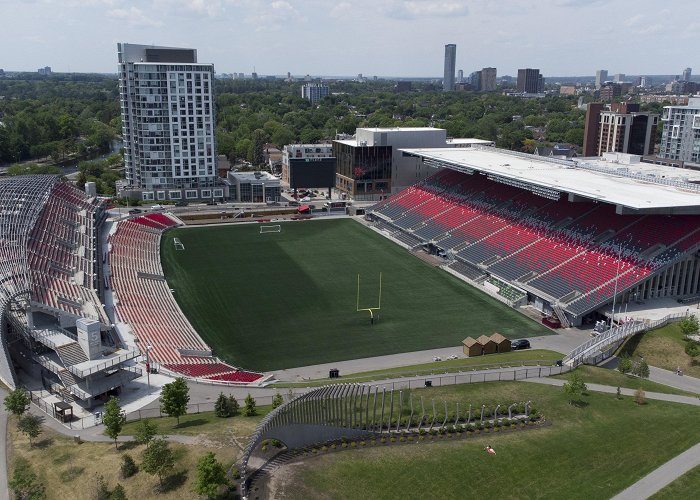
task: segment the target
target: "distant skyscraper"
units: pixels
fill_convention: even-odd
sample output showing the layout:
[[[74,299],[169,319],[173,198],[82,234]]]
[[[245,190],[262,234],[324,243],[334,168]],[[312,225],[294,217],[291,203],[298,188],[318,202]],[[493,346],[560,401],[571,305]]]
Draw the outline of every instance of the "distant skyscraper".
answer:
[[[535,94],[544,92],[544,80],[538,69],[527,68],[527,69],[518,69],[517,87],[517,91],[523,93]]]
[[[496,82],[497,72],[496,68],[487,67],[481,70],[480,85],[480,90],[490,92],[496,90]]]
[[[321,100],[326,96],[329,95],[329,87],[326,85],[315,83],[310,83],[302,86],[301,90],[301,94],[302,98],[309,100],[313,104],[315,104]]]
[[[464,73],[462,69],[458,70],[457,82],[459,83],[463,83],[464,77]]]
[[[625,81],[626,75],[624,74],[619,73],[614,75],[613,80],[616,83],[621,83]]]
[[[608,78],[608,71],[606,70],[597,70],[596,72],[595,83],[595,88],[599,90]]]
[[[650,77],[646,76],[642,76],[640,79],[640,86],[643,88],[648,88],[652,86],[652,80]]]
[[[456,57],[456,44],[445,44],[444,66],[443,91],[455,91],[455,79]]]
[[[601,156],[607,152],[616,152],[640,155],[653,154],[657,126],[659,115],[650,113],[640,112],[639,104],[629,103],[614,103],[610,105],[604,105],[600,103],[589,103],[585,121],[584,138],[584,156]]]
[[[689,81],[691,80],[692,68],[688,67],[683,71],[682,78],[682,80],[685,81]]]
[[[189,198],[223,198],[224,191],[220,188],[211,190],[217,183],[216,169],[215,112],[213,90],[215,72],[213,64],[197,63],[197,49],[164,47],[118,43],[119,82],[126,177],[131,186],[142,191],[142,200],[175,200]]]

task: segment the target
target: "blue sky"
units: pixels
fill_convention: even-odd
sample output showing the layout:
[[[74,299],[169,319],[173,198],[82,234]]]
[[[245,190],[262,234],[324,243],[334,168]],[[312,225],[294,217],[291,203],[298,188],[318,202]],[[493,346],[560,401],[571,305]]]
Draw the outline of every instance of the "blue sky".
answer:
[[[700,0],[693,0],[335,0],[0,0],[0,68],[7,70],[31,70],[48,65],[56,71],[95,72],[116,72],[116,42],[196,47],[201,62],[214,62],[217,72],[252,72],[254,67],[259,74],[342,75],[441,76],[445,43],[457,43],[457,68],[467,73],[485,66],[497,66],[499,75],[515,74],[518,67],[537,67],[546,75],[591,75],[599,68],[608,69],[611,74],[678,74],[688,65],[700,72]]]

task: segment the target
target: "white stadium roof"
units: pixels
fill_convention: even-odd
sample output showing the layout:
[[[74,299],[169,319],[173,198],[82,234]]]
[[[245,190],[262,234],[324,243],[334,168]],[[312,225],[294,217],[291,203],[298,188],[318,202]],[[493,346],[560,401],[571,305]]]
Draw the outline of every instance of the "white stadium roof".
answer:
[[[700,208],[700,185],[690,183],[700,181],[700,172],[639,162],[639,157],[619,154],[608,155],[607,161],[602,159],[581,158],[567,161],[508,151],[490,147],[475,147],[470,148],[402,149],[405,153],[422,157],[427,164],[469,172],[477,171],[488,175],[497,181],[530,190],[549,198],[557,193],[567,193],[632,209],[649,211],[676,208],[685,209]]]

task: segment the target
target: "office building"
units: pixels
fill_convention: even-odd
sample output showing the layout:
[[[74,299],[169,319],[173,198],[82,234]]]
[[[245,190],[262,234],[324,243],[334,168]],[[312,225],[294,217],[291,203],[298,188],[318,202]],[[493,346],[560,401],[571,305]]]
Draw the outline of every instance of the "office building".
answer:
[[[639,86],[643,88],[648,88],[652,86],[652,80],[650,77],[646,76],[641,76]]]
[[[335,159],[333,156],[333,144],[325,143],[323,144],[293,144],[284,146],[282,154],[282,166],[281,177],[282,183],[291,187],[307,187],[305,188],[332,187],[335,183]],[[325,183],[317,184],[316,178],[324,178],[314,174],[318,172],[323,173],[332,167],[332,174],[330,184]],[[304,179],[313,179],[313,182],[304,182]],[[294,184],[292,186],[292,176],[296,177]]]
[[[608,101],[612,101],[616,97],[622,96],[622,87],[619,83],[607,82],[602,87],[599,92],[599,96],[601,100]]]
[[[584,138],[584,156],[601,156],[605,153],[612,152],[640,155],[653,154],[659,115],[640,111],[639,104],[625,103],[615,103],[605,106],[600,103],[590,103],[588,107],[585,121]]]
[[[694,163],[700,163],[700,97],[691,97],[686,106],[665,106],[662,118],[664,124],[660,148],[659,156],[663,158]]]
[[[481,90],[481,84],[482,72],[480,71],[475,71],[470,74],[468,83],[472,86],[470,90],[474,90],[477,91]]]
[[[307,83],[302,86],[301,90],[301,94],[302,98],[309,100],[313,104],[315,104],[322,100],[325,97],[329,95],[329,86],[318,83]]]
[[[213,92],[214,64],[197,63],[197,49],[164,47],[118,43],[119,83],[127,192],[122,195],[137,196],[144,200],[173,200],[207,198],[222,198],[227,194],[216,179],[215,110]]]
[[[51,67],[47,66],[46,67],[40,68],[37,71],[39,75],[48,76],[52,75],[52,71]]]
[[[400,149],[407,148],[468,148],[476,145],[485,146],[493,146],[494,142],[476,139],[448,139],[446,130],[432,127],[409,127],[405,128],[358,128],[354,138],[333,140],[333,155],[336,159],[336,188],[356,200],[378,200],[397,192],[425,178],[435,171],[434,167],[425,165],[416,158],[404,154]]]
[[[688,67],[686,68],[685,68],[682,74],[682,81],[688,82],[691,81],[692,69],[693,68]]]
[[[606,70],[598,70],[596,71],[595,82],[595,86],[596,90],[600,89],[607,80],[608,78],[608,71]]]
[[[482,91],[491,92],[496,90],[496,84],[497,72],[496,68],[486,67],[480,71],[480,90]]]
[[[464,77],[464,72],[461,68],[459,71],[458,69],[457,83],[463,83]]]
[[[231,200],[238,202],[258,203],[269,202],[278,202],[280,198],[280,180],[268,172],[228,172],[227,182],[230,186]]]
[[[444,65],[443,91],[455,91],[455,80],[456,58],[456,44],[445,44]]]
[[[614,75],[613,80],[616,83],[621,83],[625,81],[625,79],[626,75],[624,74],[619,73]]]
[[[528,69],[518,69],[517,86],[518,93],[536,94],[544,92],[544,78],[540,73],[539,69],[526,68]]]

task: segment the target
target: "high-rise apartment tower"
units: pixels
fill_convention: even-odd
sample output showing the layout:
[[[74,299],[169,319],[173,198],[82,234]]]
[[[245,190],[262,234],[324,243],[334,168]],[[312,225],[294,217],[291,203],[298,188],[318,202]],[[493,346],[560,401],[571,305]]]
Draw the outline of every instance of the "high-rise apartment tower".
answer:
[[[451,91],[455,90],[455,79],[456,57],[456,44],[445,44],[444,66],[443,91]]]

